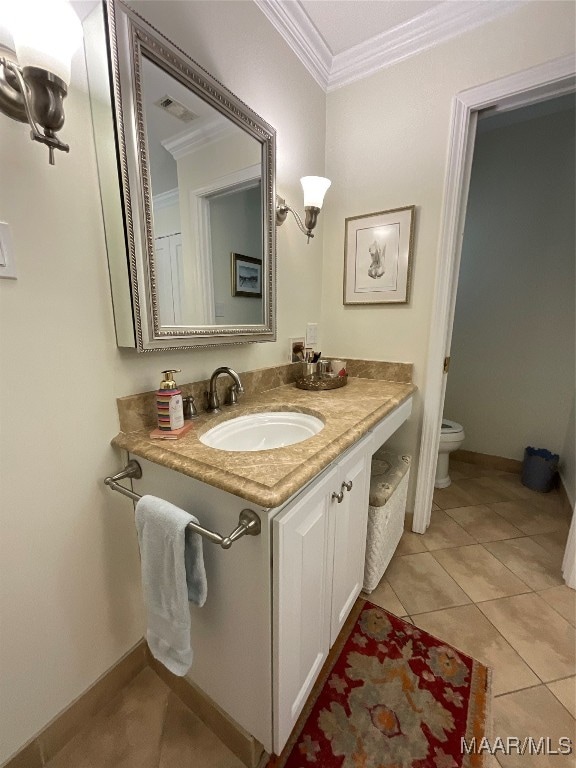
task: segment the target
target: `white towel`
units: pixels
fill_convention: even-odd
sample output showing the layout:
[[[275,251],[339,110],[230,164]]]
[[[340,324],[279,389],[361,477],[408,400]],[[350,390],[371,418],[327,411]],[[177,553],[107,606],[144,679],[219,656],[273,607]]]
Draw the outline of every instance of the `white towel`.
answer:
[[[137,502],[135,515],[141,556],[142,581],[148,616],[147,641],[153,656],[175,674],[181,676],[185,675],[192,663],[193,656],[190,635],[191,626],[189,600],[202,607],[207,597],[207,585],[203,557],[201,536],[186,528],[189,522],[199,522],[192,515],[162,499],[146,494]]]

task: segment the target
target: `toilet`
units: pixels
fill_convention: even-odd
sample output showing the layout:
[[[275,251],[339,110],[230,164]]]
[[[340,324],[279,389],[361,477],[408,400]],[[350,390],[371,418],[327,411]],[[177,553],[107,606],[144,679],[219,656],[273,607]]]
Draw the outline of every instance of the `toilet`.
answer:
[[[463,427],[458,423],[443,418],[441,426],[441,434],[438,453],[438,458],[434,485],[437,488],[446,488],[451,484],[451,480],[449,476],[449,454],[461,447],[465,436]]]

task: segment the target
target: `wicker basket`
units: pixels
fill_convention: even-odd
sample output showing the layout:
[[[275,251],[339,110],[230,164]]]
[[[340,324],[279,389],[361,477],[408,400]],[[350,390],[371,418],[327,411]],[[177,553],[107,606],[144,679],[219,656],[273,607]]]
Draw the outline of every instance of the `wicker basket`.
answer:
[[[317,374],[313,374],[296,380],[295,385],[297,388],[305,390],[319,391],[330,390],[340,388],[346,385],[348,380],[348,376],[321,376]]]
[[[366,554],[363,591],[369,594],[379,583],[391,559],[403,533],[411,456],[399,455],[382,447],[373,457],[370,487]]]

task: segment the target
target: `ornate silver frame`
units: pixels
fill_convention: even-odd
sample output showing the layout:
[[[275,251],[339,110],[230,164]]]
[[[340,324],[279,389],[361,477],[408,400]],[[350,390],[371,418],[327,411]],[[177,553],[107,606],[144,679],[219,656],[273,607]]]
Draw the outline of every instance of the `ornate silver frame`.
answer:
[[[242,101],[157,30],[119,0],[104,0],[106,29],[110,54],[111,93],[120,189],[122,202],[127,279],[130,287],[130,311],[115,312],[118,346],[134,346],[138,351],[175,350],[253,342],[272,341],[276,339],[275,306],[276,302],[275,161],[275,130]],[[261,324],[241,327],[223,326],[185,326],[167,329],[160,326],[155,274],[150,181],[145,123],[142,99],[141,67],[143,54],[199,96],[262,144],[263,245],[263,320]],[[127,319],[132,322],[132,333],[118,326]],[[118,298],[118,291],[113,287],[114,303]],[[125,341],[133,336],[134,344]]]

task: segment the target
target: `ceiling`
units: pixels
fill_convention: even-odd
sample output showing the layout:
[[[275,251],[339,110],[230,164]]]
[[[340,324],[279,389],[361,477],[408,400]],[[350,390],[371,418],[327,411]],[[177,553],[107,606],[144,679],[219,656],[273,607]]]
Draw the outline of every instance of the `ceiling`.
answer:
[[[332,91],[427,49],[514,10],[530,0],[249,0],[255,2],[316,80],[325,91]],[[95,0],[72,0],[72,4],[82,20],[96,4]]]
[[[429,2],[421,2],[417,0],[340,0],[336,2],[328,2],[324,0],[301,0],[300,5],[326,43],[332,55],[336,55],[358,44],[363,43],[380,33],[392,30],[441,4],[438,0]]]
[[[524,4],[525,0],[253,0],[263,12],[324,90],[330,91],[367,76],[380,69],[389,66],[511,11]]]

